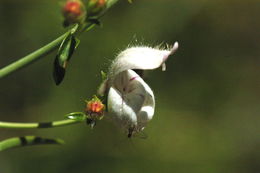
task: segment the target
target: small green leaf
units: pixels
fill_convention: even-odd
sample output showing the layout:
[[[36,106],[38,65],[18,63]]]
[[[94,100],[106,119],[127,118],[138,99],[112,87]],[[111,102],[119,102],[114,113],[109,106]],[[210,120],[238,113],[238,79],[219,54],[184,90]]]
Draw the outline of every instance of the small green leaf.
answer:
[[[79,40],[76,40],[76,39],[70,32],[64,39],[60,46],[54,62],[54,66],[53,75],[56,85],[59,85],[62,81],[65,75],[65,72],[69,61],[74,51],[79,44]]]
[[[75,49],[79,46],[80,42],[81,41],[77,38],[75,38],[76,43],[75,48]]]
[[[101,71],[101,74],[102,82],[106,80],[107,78],[107,74],[103,71]]]
[[[64,116],[68,119],[70,119],[78,121],[82,121],[86,120],[87,116],[82,112],[74,112],[70,113]]]

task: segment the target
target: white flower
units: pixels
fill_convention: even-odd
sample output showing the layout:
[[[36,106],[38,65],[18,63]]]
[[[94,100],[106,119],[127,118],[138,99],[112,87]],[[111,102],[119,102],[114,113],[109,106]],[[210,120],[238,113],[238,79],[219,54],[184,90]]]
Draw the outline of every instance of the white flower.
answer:
[[[177,41],[172,48],[168,50],[163,50],[146,47],[135,47],[129,48],[121,52],[117,57],[112,64],[108,74],[107,80],[103,82],[99,90],[99,94],[103,95],[107,94],[107,98],[108,116],[112,118],[117,124],[127,132],[129,138],[134,133],[142,131],[146,125],[152,118],[154,114],[155,102],[153,91],[151,89],[145,82],[134,70],[150,70],[155,69],[162,66],[165,71],[165,62],[171,54],[172,54],[176,51],[178,47]]]

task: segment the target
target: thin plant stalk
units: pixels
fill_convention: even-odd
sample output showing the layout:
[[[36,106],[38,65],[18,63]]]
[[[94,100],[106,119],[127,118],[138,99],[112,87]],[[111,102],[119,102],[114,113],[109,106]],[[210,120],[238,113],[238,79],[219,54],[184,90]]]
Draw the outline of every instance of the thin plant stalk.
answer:
[[[32,123],[24,123],[10,122],[6,122],[0,121],[0,128],[7,128],[20,129],[24,129],[41,128],[48,128],[59,127],[74,124],[82,122],[83,121],[68,119],[64,120],[48,122]]]
[[[29,65],[52,52],[53,51],[57,49],[63,40],[67,35],[68,32],[73,32],[74,27],[68,31],[67,32],[48,44],[39,49],[24,57],[23,57],[16,61],[0,69],[0,79],[20,69]],[[98,16],[96,17],[98,18],[102,17],[108,9],[112,7],[115,3],[119,1],[120,0],[108,0],[107,2],[106,9]],[[78,32],[76,30],[76,34],[79,34],[85,31],[86,30],[90,30],[95,24],[90,23],[83,27],[85,29]],[[77,27],[79,26],[74,26]]]

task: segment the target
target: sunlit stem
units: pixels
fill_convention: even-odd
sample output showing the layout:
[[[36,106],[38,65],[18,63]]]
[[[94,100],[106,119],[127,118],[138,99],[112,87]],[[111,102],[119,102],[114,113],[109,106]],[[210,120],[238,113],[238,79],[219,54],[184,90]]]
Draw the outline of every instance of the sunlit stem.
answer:
[[[21,129],[38,128],[50,128],[64,126],[79,123],[84,121],[75,120],[67,119],[66,120],[56,121],[51,122],[35,123],[25,123],[9,122],[4,122],[0,121],[0,128],[10,128]]]

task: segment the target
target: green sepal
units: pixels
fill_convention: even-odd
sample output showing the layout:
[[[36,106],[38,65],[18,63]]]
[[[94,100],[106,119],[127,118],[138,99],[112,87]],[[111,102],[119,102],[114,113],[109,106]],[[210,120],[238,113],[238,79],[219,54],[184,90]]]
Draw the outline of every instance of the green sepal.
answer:
[[[96,101],[102,103],[102,102],[97,95],[93,95],[91,100],[85,100],[85,103],[91,102],[95,102]]]
[[[106,80],[107,78],[107,74],[103,71],[101,71],[101,74],[102,82]]]
[[[98,26],[102,27],[102,23],[97,19],[99,18],[94,17],[90,17],[87,19],[87,23],[88,22],[92,24],[98,25]]]
[[[103,71],[101,71],[101,79],[102,81],[99,87],[98,88],[98,96],[99,96],[103,99],[101,100],[105,100],[105,105],[106,103],[106,99],[105,97],[106,93],[105,95],[107,88],[106,90],[107,86],[107,79],[108,81],[107,77],[107,73],[106,73]]]
[[[79,44],[79,41],[75,38],[73,34],[69,33],[68,34],[64,39],[61,44],[55,59],[54,64],[53,77],[56,84],[57,85],[59,85],[62,81],[65,75],[65,73],[67,66],[68,63],[71,58],[74,51]]]
[[[74,112],[70,113],[64,116],[68,119],[70,119],[78,121],[82,121],[86,120],[87,116],[82,112]]]
[[[79,39],[75,37],[76,45],[75,44],[75,49],[79,46],[80,42],[80,40]]]

